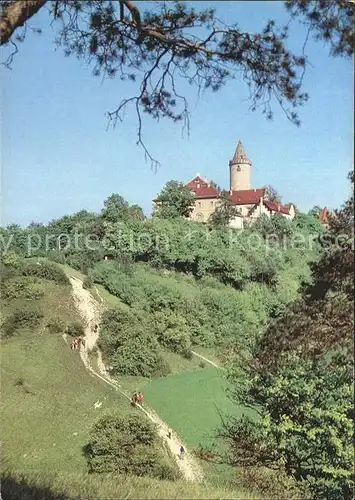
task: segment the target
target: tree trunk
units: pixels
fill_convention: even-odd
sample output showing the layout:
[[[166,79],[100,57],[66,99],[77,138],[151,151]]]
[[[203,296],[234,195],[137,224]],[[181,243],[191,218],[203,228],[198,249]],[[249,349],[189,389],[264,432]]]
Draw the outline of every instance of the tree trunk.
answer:
[[[43,7],[47,0],[25,0],[27,1],[18,0],[4,9],[0,19],[0,39],[1,41],[0,46],[8,42],[16,29],[24,25],[26,21],[39,11]]]

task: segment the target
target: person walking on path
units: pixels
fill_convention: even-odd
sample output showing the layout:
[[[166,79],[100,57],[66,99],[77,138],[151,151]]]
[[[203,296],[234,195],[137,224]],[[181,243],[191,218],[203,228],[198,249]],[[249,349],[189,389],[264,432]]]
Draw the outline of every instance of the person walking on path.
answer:
[[[138,396],[137,392],[138,391],[134,392],[132,396],[131,401],[132,406],[136,406],[138,398]]]
[[[181,446],[180,449],[180,460],[183,460],[185,455],[185,450],[183,446]]]
[[[138,404],[142,405],[143,403],[143,396],[141,392],[139,392],[137,398],[137,400]]]

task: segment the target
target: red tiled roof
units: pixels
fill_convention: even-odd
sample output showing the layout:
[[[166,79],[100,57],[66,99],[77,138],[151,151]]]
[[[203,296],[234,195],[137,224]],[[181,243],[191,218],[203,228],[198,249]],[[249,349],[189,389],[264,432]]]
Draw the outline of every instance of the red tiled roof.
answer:
[[[246,190],[232,191],[229,195],[229,199],[236,205],[244,205],[255,204],[259,202],[261,197],[265,196],[265,189],[263,188],[261,189],[254,189]]]
[[[263,200],[263,204],[271,211],[279,213],[288,214],[289,214],[289,208],[279,203],[270,201],[268,200]]]
[[[197,176],[185,185],[187,188],[194,192],[195,198],[218,198],[219,194],[218,190],[213,187],[204,179],[199,176]]]
[[[265,196],[266,188],[262,188],[260,189],[241,190],[229,192],[228,196],[234,205],[255,205],[259,203],[261,198]],[[220,194],[217,189],[213,187],[204,179],[198,175],[185,185],[193,192],[196,199],[212,198],[219,198]],[[271,211],[285,214],[289,214],[289,207],[263,199],[264,205]]]

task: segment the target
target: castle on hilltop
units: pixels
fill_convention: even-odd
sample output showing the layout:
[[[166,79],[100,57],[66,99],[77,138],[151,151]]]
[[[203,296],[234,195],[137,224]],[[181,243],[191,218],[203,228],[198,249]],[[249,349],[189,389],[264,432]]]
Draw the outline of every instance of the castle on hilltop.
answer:
[[[251,176],[252,162],[248,158],[245,150],[240,140],[239,141],[233,157],[229,163],[230,183],[229,190],[227,195],[231,203],[239,208],[239,214],[230,223],[230,227],[243,228],[243,221],[252,221],[264,214],[268,216],[278,214],[289,219],[293,219],[295,215],[295,206],[292,204],[284,205],[276,201],[270,200],[267,188],[251,189]],[[199,174],[185,185],[193,194],[195,198],[195,204],[189,219],[200,222],[207,222],[211,215],[221,202],[221,193],[216,184],[203,178]]]

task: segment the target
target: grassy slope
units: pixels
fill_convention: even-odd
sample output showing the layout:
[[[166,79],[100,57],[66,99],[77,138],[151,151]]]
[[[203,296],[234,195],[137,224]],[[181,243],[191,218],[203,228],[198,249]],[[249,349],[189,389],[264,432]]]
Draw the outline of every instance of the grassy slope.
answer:
[[[2,491],[6,498],[40,499],[93,498],[175,498],[251,498],[246,494],[238,491],[221,489],[208,485],[191,485],[184,482],[161,482],[147,478],[86,475],[86,463],[81,449],[87,442],[90,429],[93,423],[105,410],[118,409],[124,414],[132,411],[126,400],[115,391],[91,375],[85,370],[77,352],[72,352],[59,334],[52,334],[43,326],[32,331],[26,330],[19,331],[11,338],[3,342],[1,347],[2,353],[1,373],[2,379],[1,420],[4,465],[11,471],[2,484]],[[44,281],[46,289],[45,297],[32,303],[43,308],[46,318],[57,315],[67,322],[78,319],[69,288]],[[2,304],[2,311],[5,317],[16,307],[22,307],[19,299],[8,304]],[[93,407],[96,401],[103,402],[100,410]],[[16,385],[20,378],[24,381],[22,385]],[[32,304],[26,301],[26,307]]]
[[[172,375],[189,370],[195,370],[200,369],[200,364],[202,360],[194,356],[190,360],[183,357],[170,351],[163,351],[163,356],[170,366]],[[111,308],[117,306],[130,308],[117,297],[111,294],[101,285],[96,284],[89,290],[98,302],[104,301],[106,307]],[[136,377],[125,377],[127,390],[136,390],[137,383],[140,389],[148,383],[147,379]],[[217,363],[219,363],[213,348],[194,347],[195,351]],[[72,275],[82,280],[86,279],[84,274],[66,265],[56,264],[65,271],[68,276]],[[188,289],[191,295],[196,294],[196,288],[189,284],[185,284],[180,281],[174,279],[176,272],[173,277],[170,272],[166,279],[173,280],[175,285],[184,287],[184,290]],[[140,273],[145,273],[149,272],[149,276],[153,279],[155,278],[159,280],[162,278],[157,271],[148,269],[147,266],[138,267]]]
[[[207,448],[216,441],[215,434],[221,423],[220,414],[232,414],[236,416],[243,414],[253,415],[251,411],[245,408],[235,406],[228,398],[226,392],[227,385],[221,370],[206,365],[206,368],[195,371],[186,372],[151,381],[144,389],[145,398],[148,405],[156,410],[161,417],[179,434],[190,449],[196,448],[200,445]],[[209,464],[202,461],[201,463],[206,475],[212,483],[231,488],[235,484],[234,471],[226,466]],[[217,442],[218,448],[222,444]]]
[[[220,370],[208,367],[199,371],[187,372],[176,375],[171,375],[165,378],[153,380],[144,389],[147,404],[156,410],[159,414],[171,427],[177,431],[190,447],[196,447],[200,444],[209,445],[213,439],[213,433],[220,423],[220,413],[248,413],[248,409],[236,408],[228,398],[226,394],[226,383]]]
[[[21,470],[46,470],[51,469],[61,471],[79,470],[86,471],[86,464],[82,452],[82,446],[86,444],[91,425],[104,410],[120,407],[123,413],[131,410],[125,399],[86,372],[77,352],[72,352],[66,344],[60,334],[50,334],[44,326],[32,331],[24,330],[17,333],[2,344],[2,360],[1,365],[2,383],[1,426],[3,430],[3,451],[7,461]],[[78,317],[70,296],[70,288],[46,282],[46,295],[39,302],[47,316],[57,314],[67,321]],[[15,306],[13,301],[9,306],[1,308],[6,313]],[[101,409],[95,409],[94,404],[98,400],[103,402]],[[24,379],[24,385],[20,386],[15,383],[20,379]],[[18,307],[21,301],[16,301]]]
[[[172,372],[168,377],[152,380],[142,377],[118,376],[122,388],[129,393],[134,391],[143,390],[146,404],[157,412],[183,439],[191,449],[201,444],[206,446],[213,442],[215,431],[221,423],[219,412],[237,415],[242,413],[250,414],[250,410],[241,407],[236,408],[226,396],[226,384],[220,372],[207,363],[195,356],[189,360],[168,351],[164,351],[163,356],[168,362]],[[164,281],[171,281],[171,286],[182,287],[184,292],[192,296],[199,291],[194,280],[190,284],[190,279],[173,272],[168,273],[164,272]],[[202,462],[208,476],[219,484],[230,483],[233,479],[233,473],[228,468],[209,465]],[[124,305],[118,298],[112,295],[99,285],[94,285],[99,288],[99,292],[108,307],[113,307],[118,304]],[[161,280],[162,273],[143,265],[137,267],[137,272],[142,274],[142,279],[148,275],[150,280]],[[196,346],[193,350],[219,364],[215,349]],[[67,273],[71,274],[71,268],[63,266]],[[83,275],[76,275],[83,280]],[[205,368],[200,367],[202,361]]]

